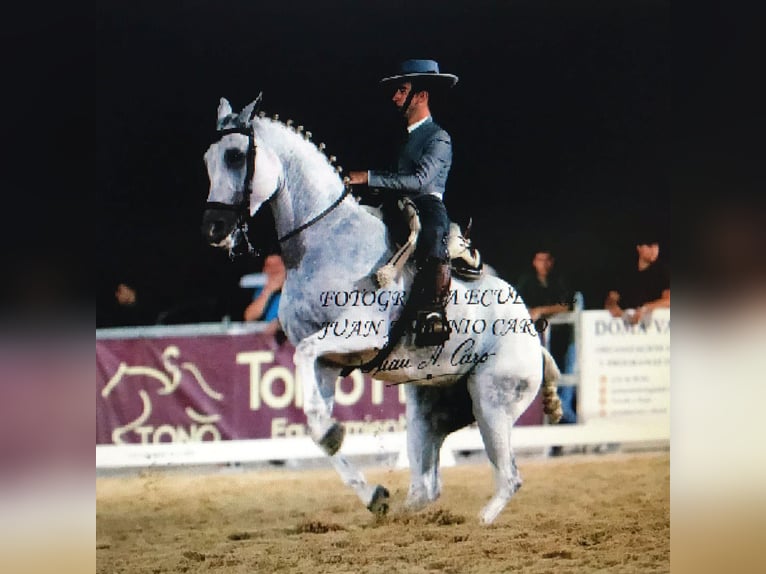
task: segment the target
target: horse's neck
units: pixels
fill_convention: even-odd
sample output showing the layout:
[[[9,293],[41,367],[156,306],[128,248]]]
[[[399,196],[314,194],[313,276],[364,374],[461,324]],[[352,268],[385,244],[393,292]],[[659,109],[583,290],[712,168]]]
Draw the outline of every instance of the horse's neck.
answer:
[[[270,203],[274,218],[277,235],[281,238],[294,233],[299,229],[306,229],[311,228],[322,229],[328,221],[323,221],[329,217],[342,213],[347,215],[349,204],[335,205],[341,198],[344,193],[344,185],[320,185],[313,180],[306,177],[295,177],[287,174],[278,193],[273,197]]]
[[[367,268],[384,255],[388,248],[385,228],[381,220],[358,205],[351,195],[346,195],[339,204],[335,205],[344,193],[343,188],[336,190],[332,196],[326,195],[321,202],[312,203],[305,209],[294,196],[306,190],[296,190],[288,184],[271,203],[278,237],[283,238],[289,233],[290,238],[282,242],[281,247],[286,263],[296,268],[302,260],[309,261],[312,268],[330,267],[337,268],[339,261],[343,260],[344,270],[353,274],[358,263]]]
[[[307,235],[312,237],[311,244],[323,248],[341,238],[339,234],[338,221],[360,218],[364,221],[375,221],[374,217],[358,205],[352,198],[348,197],[332,210],[327,212],[344,194],[344,186],[339,176],[324,154],[311,143],[284,125],[270,120],[262,120],[263,124],[257,128],[258,154],[268,149],[267,155],[279,162],[281,175],[279,189],[272,197],[270,203],[278,237],[282,238],[305,226],[321,215],[323,216],[305,228],[291,244],[300,244],[302,253],[308,246],[302,239]],[[282,246],[289,249],[290,245]],[[351,241],[355,238],[345,238]]]

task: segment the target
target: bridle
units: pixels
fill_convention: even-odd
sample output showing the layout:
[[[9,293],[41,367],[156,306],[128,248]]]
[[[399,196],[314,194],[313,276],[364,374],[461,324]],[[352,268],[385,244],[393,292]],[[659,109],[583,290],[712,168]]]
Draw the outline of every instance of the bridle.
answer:
[[[232,236],[232,241],[235,249],[231,256],[244,254],[236,251],[237,245],[244,245],[245,253],[249,255],[255,251],[249,240],[247,233],[248,229],[249,208],[254,176],[254,165],[257,146],[254,137],[254,127],[244,127],[234,127],[216,130],[220,138],[230,134],[240,134],[246,136],[248,140],[246,155],[246,169],[242,192],[243,200],[237,204],[229,204],[218,202],[206,202],[206,209],[233,211],[237,213],[237,220]]]
[[[252,254],[254,250],[247,236],[250,200],[253,189],[254,169],[257,146],[254,139],[254,126],[246,126],[220,129],[216,133],[221,137],[230,134],[238,134],[245,135],[248,139],[246,155],[246,169],[242,192],[243,199],[240,203],[231,205],[219,202],[207,202],[206,208],[231,211],[237,212],[237,220],[233,234],[233,242],[236,248],[241,239],[246,247],[247,254]],[[320,213],[291,231],[277,239],[281,243],[297,235],[323,218],[340,205],[352,189],[351,185],[344,181],[344,191],[333,203]],[[269,202],[273,201],[285,186],[279,185],[275,193],[270,197]]]

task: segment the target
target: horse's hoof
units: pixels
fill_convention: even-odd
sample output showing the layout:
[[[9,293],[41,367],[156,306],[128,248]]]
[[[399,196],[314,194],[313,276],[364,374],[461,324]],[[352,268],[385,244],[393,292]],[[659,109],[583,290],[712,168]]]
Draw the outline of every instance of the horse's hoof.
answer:
[[[323,436],[318,442],[319,446],[326,452],[328,456],[331,456],[338,452],[343,442],[345,434],[345,427],[338,422],[334,422],[328,429]]]
[[[368,510],[374,514],[381,516],[387,514],[389,507],[389,491],[381,485],[377,485],[373,493],[371,501],[367,506]]]

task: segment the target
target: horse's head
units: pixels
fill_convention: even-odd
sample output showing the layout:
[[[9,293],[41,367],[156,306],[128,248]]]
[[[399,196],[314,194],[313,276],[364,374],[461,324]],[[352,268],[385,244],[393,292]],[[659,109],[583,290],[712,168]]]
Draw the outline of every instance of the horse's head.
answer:
[[[261,95],[238,113],[233,113],[230,103],[222,97],[218,108],[217,127],[217,141],[210,145],[204,156],[210,183],[210,188],[202,225],[202,233],[212,245],[226,248],[232,253],[240,251],[244,245],[249,252],[250,247],[247,237],[247,220],[278,188],[279,177],[273,160],[258,170],[254,124],[256,108],[261,99]]]

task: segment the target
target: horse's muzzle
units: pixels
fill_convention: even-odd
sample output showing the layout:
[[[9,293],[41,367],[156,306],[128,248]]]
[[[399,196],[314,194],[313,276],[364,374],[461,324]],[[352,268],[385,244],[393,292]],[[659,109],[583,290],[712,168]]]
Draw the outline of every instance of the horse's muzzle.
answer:
[[[212,245],[220,245],[234,230],[238,221],[238,215],[236,211],[228,209],[210,208],[205,210],[202,221],[201,230],[204,238]]]

